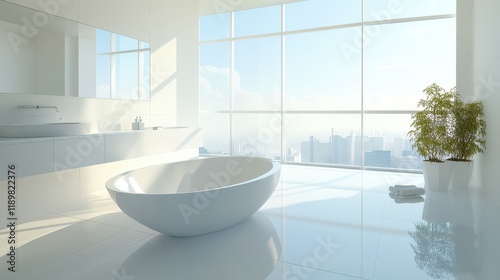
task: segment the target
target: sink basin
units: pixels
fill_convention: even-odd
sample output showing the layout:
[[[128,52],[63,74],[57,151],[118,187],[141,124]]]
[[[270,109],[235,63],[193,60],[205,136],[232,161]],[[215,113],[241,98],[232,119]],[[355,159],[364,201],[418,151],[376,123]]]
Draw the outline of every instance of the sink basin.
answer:
[[[67,136],[74,136],[79,135],[86,134],[90,133],[90,123],[68,122],[63,122],[59,123],[53,123],[31,124],[0,124],[0,138],[21,138],[44,137]]]

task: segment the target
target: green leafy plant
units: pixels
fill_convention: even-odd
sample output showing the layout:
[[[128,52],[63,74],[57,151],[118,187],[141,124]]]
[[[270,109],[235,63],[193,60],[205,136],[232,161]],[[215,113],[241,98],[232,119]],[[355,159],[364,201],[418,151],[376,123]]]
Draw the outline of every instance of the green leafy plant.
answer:
[[[486,123],[484,119],[484,107],[482,101],[464,102],[460,99],[456,99],[452,108],[453,120],[451,135],[449,145],[450,160],[457,161],[469,161],[475,154],[483,152],[486,147],[486,142],[485,138],[486,134]]]
[[[412,145],[417,151],[426,161],[435,162],[443,162],[445,157],[450,149],[451,142],[450,137],[452,114],[451,114],[454,102],[459,96],[455,89],[448,91],[434,83],[423,90],[425,98],[420,100],[417,105],[423,110],[411,115],[412,121],[411,126],[414,128],[408,132]]]

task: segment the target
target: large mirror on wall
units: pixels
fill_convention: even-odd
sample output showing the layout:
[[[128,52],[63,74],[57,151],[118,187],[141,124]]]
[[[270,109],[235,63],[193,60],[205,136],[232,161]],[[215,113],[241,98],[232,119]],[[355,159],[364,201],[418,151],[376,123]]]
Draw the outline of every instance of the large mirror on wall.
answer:
[[[150,47],[149,43],[123,35],[96,28],[0,0],[0,93],[69,96],[90,98],[139,100],[150,100]]]

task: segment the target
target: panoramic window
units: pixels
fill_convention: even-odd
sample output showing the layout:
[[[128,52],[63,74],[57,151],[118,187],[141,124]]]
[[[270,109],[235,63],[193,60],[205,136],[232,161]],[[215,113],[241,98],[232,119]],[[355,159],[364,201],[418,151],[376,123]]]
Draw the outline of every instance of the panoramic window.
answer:
[[[293,3],[200,17],[200,124],[206,128],[205,145],[201,150],[201,154],[225,154],[262,156],[285,162],[339,166],[352,166],[382,169],[421,170],[421,160],[412,148],[406,134],[410,130],[411,114],[417,111],[417,102],[422,96],[422,90],[434,82],[451,89],[455,84],[456,62],[455,52],[456,40],[455,0],[438,1],[380,0],[350,1],[348,6],[341,0],[310,0]]]

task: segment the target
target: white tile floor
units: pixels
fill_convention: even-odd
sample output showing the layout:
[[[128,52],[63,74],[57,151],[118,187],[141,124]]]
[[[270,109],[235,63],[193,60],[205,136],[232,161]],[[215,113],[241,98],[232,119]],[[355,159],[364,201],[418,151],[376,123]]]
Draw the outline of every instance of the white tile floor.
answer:
[[[17,251],[16,273],[7,271],[7,244],[1,244],[0,279],[31,279],[35,280],[76,279],[130,280],[134,279],[227,280],[339,279],[410,280],[443,279],[500,280],[500,209],[482,190],[429,192],[424,197],[426,202],[398,203],[388,196],[387,186],[395,184],[423,184],[422,175],[293,166],[283,166],[281,180],[276,191],[268,202],[248,220],[229,229],[197,237],[175,238],[162,235],[142,226],[121,213],[104,190],[99,208],[76,212],[53,213],[53,218],[25,223],[18,229],[18,239],[21,243]],[[3,229],[1,240],[6,240],[7,231]]]

